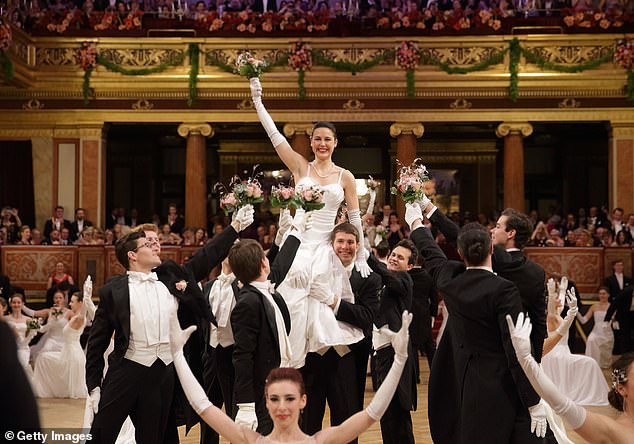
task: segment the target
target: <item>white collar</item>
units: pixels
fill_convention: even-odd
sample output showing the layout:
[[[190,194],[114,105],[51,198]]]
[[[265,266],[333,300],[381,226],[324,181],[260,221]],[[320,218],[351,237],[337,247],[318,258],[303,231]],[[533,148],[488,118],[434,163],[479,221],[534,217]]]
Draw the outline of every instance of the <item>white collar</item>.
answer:
[[[465,268],[468,270],[483,270],[488,271],[491,273],[493,273],[493,271],[491,267],[487,266],[469,266]]]
[[[509,252],[522,251],[518,248],[514,248],[516,247],[512,248],[507,248],[506,251]]]

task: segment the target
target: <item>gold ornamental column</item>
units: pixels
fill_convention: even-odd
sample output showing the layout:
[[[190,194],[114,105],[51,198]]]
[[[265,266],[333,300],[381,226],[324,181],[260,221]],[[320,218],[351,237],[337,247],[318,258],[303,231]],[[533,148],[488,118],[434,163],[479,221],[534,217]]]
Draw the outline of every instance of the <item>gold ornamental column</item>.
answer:
[[[611,135],[609,143],[608,166],[609,187],[610,209],[620,207],[624,209],[625,215],[634,211],[634,122],[620,123],[611,123]]]
[[[533,131],[532,124],[525,122],[504,122],[499,125],[496,130],[496,136],[504,138],[504,169],[503,173],[504,179],[504,208],[512,208],[525,213],[525,190],[524,149],[523,138],[531,135]]]
[[[312,123],[295,122],[291,122],[284,125],[283,130],[284,135],[288,138],[290,138],[290,143],[294,151],[298,152],[308,160],[312,160],[312,151],[310,141],[310,137],[312,133],[313,125]]]
[[[416,158],[416,139],[422,137],[424,133],[424,127],[421,123],[415,122],[398,122],[390,125],[390,136],[397,139],[396,157],[399,162],[404,165],[410,165]],[[401,199],[397,199],[396,204],[396,211],[401,219],[401,223],[404,223],[405,205]]]
[[[214,130],[208,123],[183,123],[178,128],[178,134],[182,137],[187,138],[186,153],[186,179],[185,202],[185,224],[188,226],[205,227],[207,223],[207,209],[206,158],[206,138],[213,136]]]

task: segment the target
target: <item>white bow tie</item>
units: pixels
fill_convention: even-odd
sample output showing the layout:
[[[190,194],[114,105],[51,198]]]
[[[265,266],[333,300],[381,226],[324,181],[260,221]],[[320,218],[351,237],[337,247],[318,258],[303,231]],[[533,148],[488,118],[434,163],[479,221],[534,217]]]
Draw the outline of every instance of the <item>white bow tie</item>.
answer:
[[[156,273],[155,272],[147,273],[136,272],[133,272],[129,273],[129,278],[131,282],[136,283],[149,282],[158,281],[158,277]]]

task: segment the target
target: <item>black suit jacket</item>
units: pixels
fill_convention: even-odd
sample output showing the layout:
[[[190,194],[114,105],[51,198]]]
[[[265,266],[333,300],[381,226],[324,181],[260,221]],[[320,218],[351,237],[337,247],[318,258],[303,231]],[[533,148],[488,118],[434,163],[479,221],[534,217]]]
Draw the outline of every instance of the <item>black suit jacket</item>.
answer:
[[[423,344],[427,340],[431,339],[431,333],[430,316],[437,316],[437,292],[435,282],[429,273],[423,268],[413,268],[409,273],[412,278],[413,284],[413,294],[412,307],[413,319],[410,325],[410,336],[413,344]]]
[[[53,224],[52,218],[49,218],[45,223],[43,234],[43,238],[48,239],[49,239],[51,231],[56,227]],[[62,228],[67,228],[70,232],[71,228],[71,222],[68,220],[64,219],[62,223],[60,225],[60,232]]]
[[[620,288],[616,277],[614,273],[613,274],[605,278],[604,286],[608,287],[610,296],[608,301],[613,302],[616,298],[622,291],[626,287],[632,285],[632,279],[624,275],[623,278],[623,289]]]
[[[435,443],[509,442],[513,432],[513,426],[518,414],[527,414],[525,409],[538,403],[540,398],[534,391],[516,359],[505,317],[508,313],[515,319],[522,310],[521,300],[516,286],[511,282],[485,270],[477,269],[466,270],[463,263],[448,260],[426,228],[413,230],[410,236],[424,258],[426,268],[434,278],[439,291],[443,294],[445,303],[450,314],[446,329],[433,360],[429,386],[429,418],[432,437]]]
[[[255,0],[252,7],[253,11],[263,13],[264,11],[265,13],[263,4],[264,4],[263,0]],[[276,0],[268,0],[267,5],[266,11],[276,11],[278,10]]]
[[[70,231],[70,238],[73,242],[77,240],[79,236],[79,230],[77,221],[73,221],[71,224]],[[92,221],[84,220],[83,226],[83,230],[84,228],[93,226],[93,225]]]
[[[350,278],[350,282],[356,302],[352,303],[344,300],[341,300],[336,316],[337,320],[345,322],[363,330],[365,336],[370,338],[372,331],[372,327],[379,311],[380,302],[378,293],[382,285],[382,281],[379,275],[375,273],[371,273],[367,278],[363,278],[357,270],[353,268]]]
[[[632,328],[630,320],[630,311],[634,290],[634,286],[629,286],[624,288],[610,305],[603,320],[607,322],[611,320],[612,316],[616,313],[616,319],[619,323],[621,329],[628,329]]]
[[[236,305],[231,314],[231,323],[235,341],[233,356],[233,363],[235,371],[235,379],[234,390],[236,403],[263,402],[264,386],[266,378],[272,369],[279,367],[281,359],[279,348],[279,339],[274,311],[268,302],[264,301],[264,295],[256,288],[250,285],[245,285],[238,294]],[[295,236],[289,236],[272,264],[269,279],[276,287],[282,282],[291,266],[300,242]],[[289,311],[282,297],[276,292],[272,297],[280,309],[284,318],[286,333],[290,333],[291,323]]]

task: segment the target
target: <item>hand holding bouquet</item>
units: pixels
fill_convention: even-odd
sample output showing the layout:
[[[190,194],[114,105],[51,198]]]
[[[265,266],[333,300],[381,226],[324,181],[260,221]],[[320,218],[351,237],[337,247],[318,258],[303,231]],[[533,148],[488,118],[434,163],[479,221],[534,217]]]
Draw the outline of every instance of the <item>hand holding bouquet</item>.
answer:
[[[303,209],[306,211],[318,210],[324,207],[325,203],[323,201],[323,190],[317,185],[304,186],[300,185],[295,188],[295,194],[292,200],[292,206],[298,209]]]
[[[429,175],[425,166],[420,163],[420,159],[416,158],[410,166],[404,166],[399,169],[398,178],[391,189],[391,194],[400,196],[406,203],[412,203],[416,201],[421,200],[425,197],[423,183],[429,179]]]
[[[229,215],[243,206],[248,204],[255,205],[264,201],[262,189],[260,183],[255,177],[251,177],[243,181],[238,176],[234,176],[230,186],[231,190],[221,194],[220,203],[221,208],[224,210],[225,215]],[[219,188],[224,188],[221,184]]]
[[[272,186],[269,200],[270,200],[272,207],[286,209],[293,205],[293,199],[295,195],[295,188],[281,185],[279,186]]]
[[[263,73],[265,69],[268,65],[266,61],[257,59],[248,52],[242,52],[238,57],[236,63],[237,72],[241,75],[249,79],[254,78],[259,78]]]

